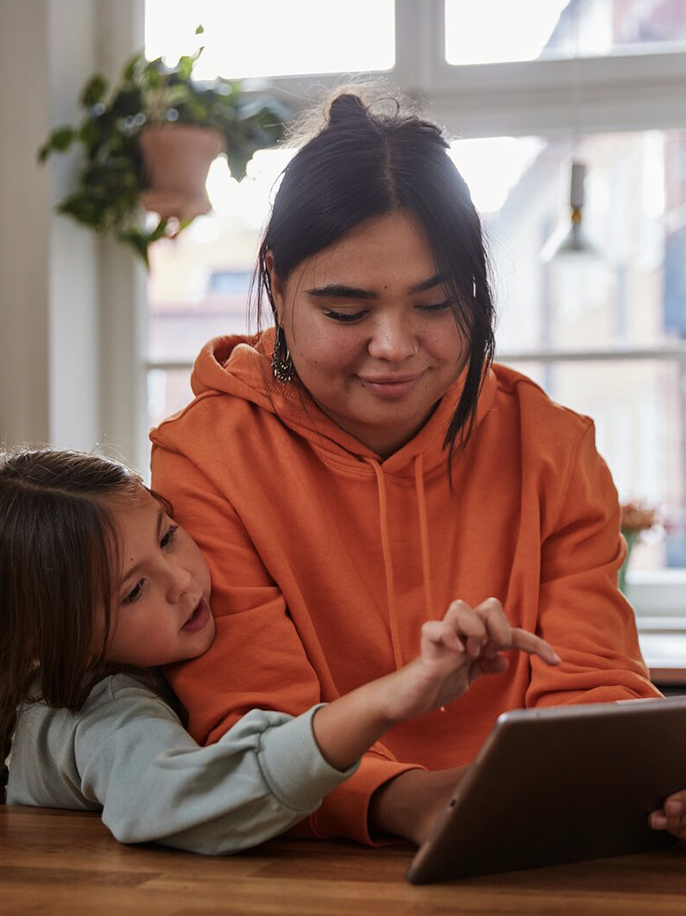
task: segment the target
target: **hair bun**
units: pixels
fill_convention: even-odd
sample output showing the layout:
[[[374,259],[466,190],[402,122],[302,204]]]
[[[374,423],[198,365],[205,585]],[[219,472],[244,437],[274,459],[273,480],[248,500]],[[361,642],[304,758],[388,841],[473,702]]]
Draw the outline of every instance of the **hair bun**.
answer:
[[[366,119],[367,115],[367,108],[363,102],[357,95],[350,93],[343,93],[335,98],[330,104],[328,121],[329,125],[335,125],[345,123],[355,119],[362,117]]]

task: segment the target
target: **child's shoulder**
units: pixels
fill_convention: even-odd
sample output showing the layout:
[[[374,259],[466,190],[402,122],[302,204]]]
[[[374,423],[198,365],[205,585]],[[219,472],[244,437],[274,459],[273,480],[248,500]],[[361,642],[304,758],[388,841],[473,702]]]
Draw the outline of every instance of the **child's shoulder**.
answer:
[[[74,711],[51,705],[41,698],[41,687],[38,675],[33,679],[27,699],[20,711],[20,718],[25,721],[40,722],[44,724],[53,723],[63,724],[70,723],[74,728],[82,719],[100,715],[105,711],[121,704],[136,701],[146,703],[161,703],[166,706],[173,705],[173,696],[166,681],[158,673],[145,671],[129,671],[108,674],[94,683],[80,710]]]
[[[98,709],[125,704],[143,705],[158,704],[175,707],[174,696],[166,680],[157,671],[135,670],[110,674],[95,683],[83,707],[83,714],[89,714]]]

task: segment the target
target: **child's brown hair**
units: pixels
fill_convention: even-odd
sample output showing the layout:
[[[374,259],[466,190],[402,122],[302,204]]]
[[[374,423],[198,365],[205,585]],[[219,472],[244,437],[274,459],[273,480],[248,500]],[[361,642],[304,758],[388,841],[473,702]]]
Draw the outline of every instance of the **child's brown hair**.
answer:
[[[38,668],[40,693],[35,699],[77,712],[84,703],[93,684],[105,671],[104,656],[110,629],[110,612],[114,585],[112,570],[118,568],[117,535],[111,508],[112,498],[134,495],[142,486],[141,478],[117,462],[101,456],[73,451],[47,449],[0,452],[0,770],[8,756],[18,708],[27,698],[33,674]],[[96,640],[95,612],[102,607],[104,625],[101,639]],[[0,802],[4,801],[4,785],[0,784]]]

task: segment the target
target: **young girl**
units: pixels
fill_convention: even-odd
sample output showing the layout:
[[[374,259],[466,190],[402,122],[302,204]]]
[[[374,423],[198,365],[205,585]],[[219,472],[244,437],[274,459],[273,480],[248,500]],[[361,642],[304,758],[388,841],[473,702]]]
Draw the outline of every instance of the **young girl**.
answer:
[[[499,652],[514,648],[536,654],[552,666],[560,661],[550,646],[532,633],[510,628],[499,604],[491,602],[476,610],[456,601],[443,618],[422,626],[420,655],[400,670],[296,717],[269,710],[252,709],[212,747],[199,747],[185,730],[160,679],[147,669],[200,656],[213,642],[216,625],[209,608],[211,585],[207,563],[194,541],[172,521],[169,505],[146,489],[136,475],[107,458],[67,451],[26,450],[0,456],[0,761],[10,753],[7,803],[98,810],[115,837],[123,842],[155,841],[204,854],[230,853],[255,845],[291,827],[317,808],[323,797],[355,771],[358,759],[391,725],[459,698],[479,675],[504,671],[508,662]]]

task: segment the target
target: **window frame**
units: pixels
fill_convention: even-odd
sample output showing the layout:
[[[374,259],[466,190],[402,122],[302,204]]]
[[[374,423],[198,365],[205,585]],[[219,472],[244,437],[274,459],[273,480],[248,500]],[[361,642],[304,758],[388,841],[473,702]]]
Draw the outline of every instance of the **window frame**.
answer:
[[[450,65],[445,58],[444,0],[395,0],[395,67],[369,75],[414,100],[455,137],[534,136],[551,139],[572,135],[686,128],[686,51],[622,53],[611,56],[468,65]],[[636,610],[643,618],[664,617],[665,608],[671,608],[667,616],[682,618],[686,627],[686,606],[679,612],[674,582],[686,583],[686,570],[669,570],[658,573],[629,573],[629,588],[635,591]],[[644,359],[686,361],[686,344],[659,348],[623,348],[569,352],[544,350],[497,354],[500,361],[562,362],[566,361]],[[288,98],[289,104],[297,110],[309,108],[327,90],[340,86],[345,74],[317,75],[270,78],[269,84]],[[152,369],[191,369],[192,361],[145,360],[143,378]]]

